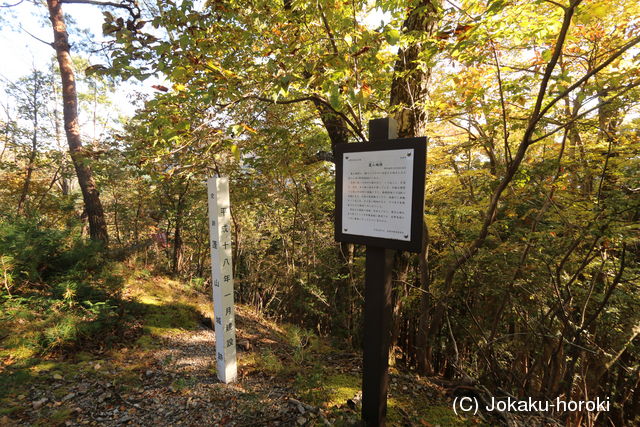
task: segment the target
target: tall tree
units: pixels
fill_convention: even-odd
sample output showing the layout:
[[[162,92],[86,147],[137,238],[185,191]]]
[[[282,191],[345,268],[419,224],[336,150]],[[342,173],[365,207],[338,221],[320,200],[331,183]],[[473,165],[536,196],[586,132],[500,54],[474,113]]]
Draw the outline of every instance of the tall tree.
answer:
[[[24,120],[30,122],[31,126],[29,138],[29,148],[26,156],[25,175],[17,206],[17,212],[20,214],[24,213],[27,208],[32,179],[36,166],[38,151],[42,144],[41,140],[45,131],[42,125],[43,118],[46,113],[47,105],[50,100],[51,91],[50,87],[51,83],[49,76],[37,70],[33,70],[29,75],[22,78],[15,84],[11,84],[7,91],[17,104],[19,118]]]
[[[108,235],[104,212],[89,163],[90,157],[82,145],[78,115],[78,101],[75,78],[71,56],[67,31],[60,0],[48,0],[49,17],[51,21],[54,35],[53,47],[58,61],[62,83],[63,113],[64,124],[69,150],[83,196],[85,209],[89,224],[89,230],[91,239],[103,242],[106,246],[108,242]]]
[[[409,41],[398,50],[390,93],[390,108],[398,124],[398,137],[416,137],[425,135],[427,122],[427,111],[426,104],[431,70],[425,59],[426,46],[436,30],[442,5],[440,0],[420,0],[410,8],[402,27],[403,36]],[[420,282],[423,291],[421,301],[422,309],[418,320],[419,324],[417,345],[418,353],[417,357],[419,370],[423,373],[432,373],[427,336],[436,329],[431,324],[433,311],[430,306],[427,251],[428,239],[428,230],[423,220],[423,249],[419,256]],[[394,266],[394,326],[392,343],[398,339],[401,303],[404,298],[400,295],[402,284],[407,282],[409,263],[408,254],[396,254]]]
[[[425,56],[427,42],[431,39],[436,30],[442,5],[440,0],[420,0],[409,11],[402,28],[404,34],[409,40],[407,44],[399,49],[394,68],[394,75],[390,95],[390,106],[398,123],[398,137],[409,137],[424,136],[427,122],[427,112],[426,103],[431,72],[431,68],[424,59],[430,59]]]

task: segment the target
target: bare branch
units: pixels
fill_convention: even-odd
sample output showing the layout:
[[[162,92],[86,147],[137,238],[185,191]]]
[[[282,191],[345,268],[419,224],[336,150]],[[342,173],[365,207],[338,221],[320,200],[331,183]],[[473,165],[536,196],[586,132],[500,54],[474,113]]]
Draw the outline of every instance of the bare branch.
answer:
[[[27,30],[20,24],[19,27],[20,29],[33,38],[38,41],[44,44],[50,46],[48,47],[53,47],[53,44],[54,43],[45,41],[34,35]]]
[[[64,4],[84,4],[95,5],[101,7],[110,7],[124,9],[128,10],[131,16],[134,20],[140,18],[141,14],[140,9],[138,5],[135,1],[129,1],[125,0],[121,3],[118,3],[109,1],[87,0],[61,0],[60,2]]]
[[[504,145],[506,166],[509,167],[512,161],[512,157],[509,145],[508,140],[509,135],[507,125],[507,115],[506,111],[502,81],[499,62],[495,45],[492,40],[491,46],[492,47],[495,63],[498,83],[502,114]]]
[[[631,40],[626,44],[621,47],[617,51],[601,64],[588,72],[581,78],[562,92],[541,110],[537,118],[538,120],[548,112],[551,107],[589,79],[614,61],[625,52],[640,42],[640,35]]]
[[[9,8],[17,6],[24,2],[24,0],[20,0],[16,3],[12,4],[2,4],[1,3],[0,8]]]
[[[108,1],[88,0],[62,0],[61,3],[66,4],[87,4],[108,7],[124,8],[130,10],[131,10],[131,6],[123,3],[117,3]]]

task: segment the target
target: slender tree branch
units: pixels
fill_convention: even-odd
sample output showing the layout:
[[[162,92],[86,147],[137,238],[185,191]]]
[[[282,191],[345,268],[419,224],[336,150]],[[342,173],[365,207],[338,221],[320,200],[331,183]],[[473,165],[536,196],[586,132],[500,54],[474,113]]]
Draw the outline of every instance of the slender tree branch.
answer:
[[[556,188],[556,183],[562,171],[562,160],[564,153],[569,131],[565,130],[557,160],[557,166],[555,174],[552,179],[549,192],[545,196],[545,200],[543,205],[534,219],[529,232],[527,243],[520,257],[518,265],[514,271],[502,303],[494,319],[491,337],[496,336],[498,325],[500,318],[510,299],[512,290],[516,287],[516,281],[520,276],[530,251],[533,246],[535,233],[540,222],[548,209],[552,204],[554,195]]]
[[[612,101],[628,91],[636,87],[640,86],[640,81],[629,84],[625,88],[625,89],[609,99],[599,103],[595,106],[575,116],[574,118],[543,135],[534,139],[531,139],[529,144],[533,144],[542,140],[573,124],[591,112],[596,110],[607,104],[611,103]]]
[[[546,2],[554,5],[566,11],[567,7],[563,5],[552,0],[543,0]]]
[[[284,100],[276,100],[257,95],[246,95],[232,102],[225,104],[216,104],[220,107],[225,108],[243,101],[253,99],[263,102],[271,103],[272,104],[285,105],[303,102],[307,101],[320,103],[329,108],[336,114],[342,118],[349,126],[356,137],[357,137],[363,142],[367,141],[367,138],[363,135],[361,130],[343,113],[332,107],[330,103],[318,96],[314,95],[303,96],[299,98]]]
[[[597,244],[601,237],[596,235],[587,253],[569,280],[565,282],[565,288],[567,293],[570,297],[570,301],[573,297],[573,293],[571,291],[571,287],[578,278],[582,272],[598,255],[598,253],[591,255],[595,249]]]
[[[544,75],[544,73],[535,69],[531,68],[526,68],[520,67],[515,65],[503,64],[503,67],[509,68],[513,70],[518,71],[530,73],[540,75]]]
[[[625,52],[640,42],[640,35],[631,40],[626,44],[619,48],[615,53],[602,63],[588,72],[581,78],[566,89],[544,107],[537,116],[536,122],[550,110],[552,106],[565,97],[574,90],[610,64]]]
[[[456,127],[461,129],[465,131],[466,134],[470,135],[471,139],[476,140],[478,139],[478,136],[477,136],[471,132],[468,128],[461,125],[457,123],[452,119],[451,120],[447,120],[448,122],[449,123]]]
[[[611,285],[608,289],[603,298],[599,306],[585,323],[581,330],[587,329],[598,317],[600,313],[606,306],[614,290],[621,281],[622,276],[624,272],[625,266],[626,244],[627,243],[623,243],[622,248],[620,259],[620,266],[615,276]]]
[[[108,1],[88,0],[62,0],[61,3],[66,4],[87,4],[101,6],[110,7],[123,8],[131,10],[131,6],[123,3],[117,3]]]
[[[87,0],[60,0],[60,3],[65,4],[84,4],[95,5],[101,7],[112,7],[117,8],[124,9],[128,10],[132,18],[139,19],[141,15],[140,9],[137,3],[133,0],[129,1],[125,0],[121,3],[118,3],[109,1]]]
[[[445,319],[447,324],[449,335],[452,341],[455,356],[454,361],[455,359],[455,366],[459,366],[459,352],[458,348],[457,343],[453,334],[452,328],[450,322],[448,312],[449,311],[445,309]]]
[[[575,8],[580,4],[582,0],[573,0],[570,5],[565,11],[562,26],[558,35],[552,56],[546,67],[540,86],[534,109],[530,117],[529,122],[517,150],[516,154],[505,175],[494,191],[484,216],[484,220],[480,232],[474,241],[467,247],[462,256],[458,257],[445,274],[445,283],[449,288],[457,270],[476,254],[478,250],[485,241],[490,227],[495,221],[498,203],[503,192],[510,183],[524,158],[535,128],[541,117],[542,105],[553,70],[558,62],[570,27]]]
[[[608,139],[608,147],[606,156],[605,161],[603,165],[599,183],[598,188],[596,199],[598,204],[600,203],[602,195],[602,191],[604,184],[609,163],[609,159],[611,158],[611,154],[613,146],[613,139],[606,130],[603,129],[607,135]]]
[[[552,73],[560,58],[571,23],[572,17],[577,6],[582,0],[577,0],[564,10],[564,16],[562,26],[558,36],[552,56],[545,69],[544,75],[541,82],[534,110],[530,118],[529,124],[525,132],[525,136],[522,141],[528,144],[528,140],[541,116],[543,116],[547,109],[541,112],[543,102]]]
[[[499,91],[502,113],[502,120],[503,130],[504,144],[506,167],[508,168],[512,161],[512,157],[508,142],[509,135],[507,125],[507,115],[506,111],[502,81],[499,62],[494,42],[492,40],[491,44],[496,68]]]
[[[608,370],[612,367],[632,343],[635,339],[640,333],[640,325],[636,325],[632,331],[632,334],[618,352],[611,357],[605,364],[605,369]]]
[[[323,24],[331,45],[334,54],[338,56],[339,52],[335,43],[334,37],[332,32],[321,4],[317,2],[318,9],[319,9]]]
[[[53,47],[53,44],[54,43],[45,41],[34,35],[27,30],[20,24],[19,27],[20,29],[33,38],[38,41],[50,47]]]
[[[593,295],[597,282],[597,278],[602,274],[606,261],[606,256],[601,256],[602,259],[599,267],[596,273],[592,275],[590,283],[589,290],[586,297],[581,311],[580,320],[580,330],[582,330],[585,324],[586,314],[589,303]]]
[[[12,4],[2,4],[1,3],[0,8],[9,8],[17,6],[24,2],[26,0],[20,0],[16,3]]]
[[[42,206],[42,204],[46,196],[50,191],[55,183],[58,179],[58,175],[62,169],[62,165],[60,165],[56,170],[51,180],[47,189],[41,196],[38,201],[37,205],[39,210]]]

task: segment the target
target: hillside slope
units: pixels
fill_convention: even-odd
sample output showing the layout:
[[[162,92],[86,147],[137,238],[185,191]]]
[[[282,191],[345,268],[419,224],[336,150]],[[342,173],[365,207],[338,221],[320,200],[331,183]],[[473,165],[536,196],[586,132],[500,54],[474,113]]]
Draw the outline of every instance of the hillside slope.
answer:
[[[239,426],[262,425],[355,425],[359,420],[360,354],[331,347],[328,341],[294,325],[277,324],[241,305],[237,305],[237,327],[239,382],[228,385],[217,382],[214,357],[215,337],[210,327],[211,305],[205,294],[187,284],[138,270],[130,275],[124,290],[126,309],[131,319],[119,342],[107,348],[98,336],[81,351],[68,352],[55,358],[40,359],[14,370],[5,360],[0,375],[15,378],[1,396],[0,425],[230,425]],[[476,425],[479,420],[467,420],[454,416],[443,389],[422,378],[392,369],[389,399],[389,425],[453,426]]]

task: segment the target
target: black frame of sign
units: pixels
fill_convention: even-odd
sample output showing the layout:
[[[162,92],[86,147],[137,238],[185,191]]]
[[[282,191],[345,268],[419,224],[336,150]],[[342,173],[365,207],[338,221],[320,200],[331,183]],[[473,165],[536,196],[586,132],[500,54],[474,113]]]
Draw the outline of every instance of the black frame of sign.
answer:
[[[382,142],[350,143],[346,144],[337,144],[334,149],[334,157],[336,166],[335,235],[335,241],[362,244],[377,247],[415,252],[420,252],[422,247],[424,204],[425,172],[426,164],[426,137],[393,139]],[[399,149],[414,149],[410,230],[411,228],[410,240],[407,241],[343,233],[342,224],[343,174],[343,154],[353,152],[363,152],[397,150]]]

